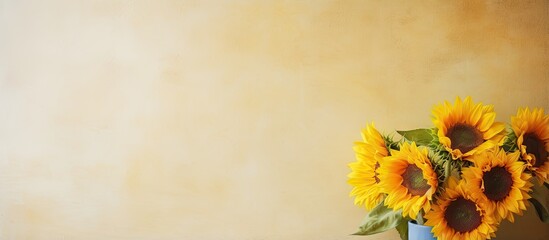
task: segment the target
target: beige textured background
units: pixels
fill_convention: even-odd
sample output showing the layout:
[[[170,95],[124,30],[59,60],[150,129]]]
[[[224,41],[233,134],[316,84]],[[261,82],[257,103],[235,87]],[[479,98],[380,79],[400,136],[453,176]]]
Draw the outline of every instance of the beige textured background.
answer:
[[[398,239],[395,231],[371,237],[350,237],[366,212],[354,205],[348,195],[351,187],[346,184],[347,163],[353,161],[352,142],[359,139],[359,130],[372,120],[384,131],[430,126],[430,111],[433,105],[446,99],[469,95],[475,100],[494,104],[500,120],[505,121],[520,106],[539,106],[549,111],[549,1],[539,1],[246,1],[47,1],[1,0],[0,129],[0,239],[255,239]],[[515,225],[503,224],[499,239],[549,239],[549,228],[538,221],[532,210]]]

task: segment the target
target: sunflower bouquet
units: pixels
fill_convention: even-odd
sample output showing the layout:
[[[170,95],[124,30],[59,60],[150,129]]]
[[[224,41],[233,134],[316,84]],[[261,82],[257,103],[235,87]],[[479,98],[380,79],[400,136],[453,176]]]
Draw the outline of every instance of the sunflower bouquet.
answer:
[[[548,202],[549,146],[549,116],[540,108],[521,108],[511,119],[510,125],[495,121],[495,113],[492,105],[475,104],[469,96],[463,100],[458,97],[453,105],[447,102],[434,107],[432,114],[433,128],[396,132],[403,137],[396,142],[392,135],[382,134],[371,123],[362,132],[362,141],[355,143],[356,162],[348,164],[352,171],[348,176],[348,183],[354,187],[350,193],[356,205],[365,207],[368,213],[355,235],[369,235],[396,228],[402,239],[408,239],[408,222],[412,221],[418,224],[432,227],[431,232],[437,239],[489,239],[494,236],[501,221],[514,221],[514,216],[522,214],[530,204],[534,206],[542,222],[549,222]]]

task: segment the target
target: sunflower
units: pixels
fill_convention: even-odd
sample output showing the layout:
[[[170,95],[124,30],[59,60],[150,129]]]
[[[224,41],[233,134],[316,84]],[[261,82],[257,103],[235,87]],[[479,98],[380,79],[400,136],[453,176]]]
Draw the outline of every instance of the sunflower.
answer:
[[[473,158],[475,165],[464,169],[462,173],[463,178],[467,183],[466,188],[472,193],[477,196],[484,197],[488,206],[494,213],[497,220],[504,219],[514,222],[514,218],[513,213],[521,215],[523,210],[526,210],[527,199],[531,197],[527,194],[532,186],[529,180],[531,176],[524,172],[525,166],[522,161],[518,161],[519,157],[519,151],[507,155],[503,149],[494,149],[494,151],[487,151],[479,155],[475,155]]]
[[[439,142],[443,145],[446,150],[451,153],[453,159],[465,159],[477,153],[498,145],[504,136],[505,125],[503,123],[495,122],[495,113],[492,105],[474,104],[469,96],[462,102],[458,96],[456,102],[453,106],[447,102],[442,105],[436,106],[433,110],[433,122],[438,131],[437,133]]]
[[[528,108],[520,108],[518,111],[516,116],[512,116],[511,121],[512,128],[517,138],[517,145],[522,155],[522,159],[526,161],[528,169],[534,172],[539,181],[543,182],[548,180],[549,172],[549,120],[549,115],[544,115],[544,110],[540,108],[536,108],[532,111]]]
[[[426,212],[430,209],[432,197],[436,190],[438,185],[437,176],[432,167],[430,161],[427,156],[428,152],[426,148],[418,148],[414,142],[410,143],[404,142],[400,147],[399,151],[395,150],[391,150],[391,156],[385,157],[384,161],[379,170],[380,185],[383,192],[388,194],[385,200],[385,205],[396,210],[403,208],[403,216],[409,216],[415,220],[421,208]]]
[[[379,186],[380,180],[378,174],[378,169],[380,166],[382,158],[389,154],[382,135],[376,130],[373,123],[367,126],[367,128],[362,130],[363,142],[356,142],[353,148],[356,156],[356,161],[348,165],[352,171],[348,176],[348,183],[353,186],[353,188],[350,194],[351,197],[356,196],[354,202],[357,205],[364,205],[366,209],[370,210],[380,203],[383,199],[384,194],[380,191]]]
[[[432,231],[437,238],[442,239],[488,239],[495,236],[495,232],[497,229],[497,220],[492,217],[492,213],[486,202],[481,198],[477,198],[467,192],[464,188],[464,181],[458,182],[453,176],[449,180],[449,186],[438,200],[436,205],[433,205],[433,209],[425,214],[426,221],[425,225],[433,227]]]

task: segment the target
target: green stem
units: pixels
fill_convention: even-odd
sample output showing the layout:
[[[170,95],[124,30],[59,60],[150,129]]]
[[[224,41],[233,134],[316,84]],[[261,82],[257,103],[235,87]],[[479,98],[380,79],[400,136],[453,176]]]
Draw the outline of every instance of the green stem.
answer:
[[[418,213],[416,221],[418,225],[424,225],[423,212],[423,210],[420,210]]]
[[[445,184],[447,182],[449,177],[451,173],[451,161],[453,160],[449,159],[451,160],[446,160],[445,164],[444,173],[444,180]]]

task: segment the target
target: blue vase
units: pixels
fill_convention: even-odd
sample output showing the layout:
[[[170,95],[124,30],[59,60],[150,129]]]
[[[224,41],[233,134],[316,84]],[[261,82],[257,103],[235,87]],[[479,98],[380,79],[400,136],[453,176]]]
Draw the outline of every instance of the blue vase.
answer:
[[[436,239],[431,231],[433,227],[429,226],[426,226],[417,224],[415,221],[409,221],[408,224],[408,239],[411,240],[436,240]]]

